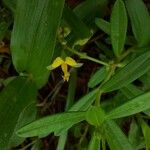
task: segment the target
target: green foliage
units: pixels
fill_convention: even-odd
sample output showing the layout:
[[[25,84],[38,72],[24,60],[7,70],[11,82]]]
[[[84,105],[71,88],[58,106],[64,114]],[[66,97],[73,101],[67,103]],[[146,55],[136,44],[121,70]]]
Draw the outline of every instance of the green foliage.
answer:
[[[123,86],[127,85],[135,80],[144,74],[148,71],[149,71],[150,67],[150,51],[148,51],[134,59],[124,67],[122,69],[118,70],[114,76],[112,76],[112,78],[103,85],[102,89],[104,92],[108,92],[116,90],[123,87]]]
[[[105,113],[104,112],[100,107],[92,106],[86,113],[86,119],[88,123],[95,126],[99,126],[104,122],[105,118]]]
[[[106,67],[103,67],[101,68],[94,73],[91,77],[88,83],[88,87],[90,88],[94,88],[95,86],[99,84],[106,78],[107,74],[107,72]]]
[[[3,0],[0,10],[0,87],[0,150],[21,149],[41,150],[42,145],[46,149],[50,149],[53,142],[53,149],[62,150],[66,149],[111,150],[131,150],[150,149],[150,129],[149,125],[150,113],[150,31],[150,18],[147,3],[141,0],[87,0],[75,5],[72,1],[58,0]],[[46,67],[50,65],[57,69],[50,73]],[[77,63],[83,63],[82,67],[76,69]],[[60,136],[57,142],[56,136]],[[63,81],[64,79],[69,80],[69,82]],[[44,137],[44,141],[40,139]]]
[[[60,21],[60,16],[61,18],[64,2],[64,0],[60,0],[58,4],[55,0],[34,1],[34,0],[30,1],[20,0],[22,1],[17,1],[17,7],[15,11],[15,17],[13,30],[11,40],[11,47],[12,53],[13,63],[16,69],[19,73],[27,73],[31,75],[33,79],[39,87],[43,86],[46,82],[48,78],[49,73],[47,69],[46,70],[46,66],[48,66],[52,59],[54,51],[54,49],[56,41],[56,32],[58,28]]]
[[[48,133],[54,132],[58,130],[62,129],[67,126],[71,126],[79,122],[80,122],[85,119],[85,113],[83,112],[71,112],[69,113],[64,113],[46,117],[39,120],[37,120],[26,126],[17,131],[17,134],[22,137],[26,137],[39,136],[44,135]]]
[[[128,149],[129,150],[133,150],[132,146],[131,145],[128,140],[124,134],[120,129],[119,127],[114,121],[110,120],[108,121],[106,121],[104,125],[103,124],[105,138],[106,138],[109,144],[111,150],[124,150]]]
[[[37,92],[36,89],[35,84],[28,80],[21,77],[18,77],[16,78],[8,84],[0,94],[0,123],[1,121],[0,128],[0,147],[4,149],[8,149],[8,145],[12,143],[11,138],[15,136],[14,133],[16,130],[17,129],[26,124],[30,121],[29,120],[33,121],[33,120],[29,118],[31,116],[28,116],[28,118],[23,115],[24,118],[20,118],[22,114],[25,110],[27,106],[31,105],[31,103],[35,103],[36,96]],[[26,120],[22,121],[19,119],[25,119],[26,117]],[[20,124],[17,123],[20,122]]]
[[[126,4],[128,12],[130,17],[133,33],[135,37],[138,42],[138,45],[141,46],[149,45],[150,43],[150,27],[149,29],[150,23],[150,18],[148,10],[142,0],[126,0]]]
[[[127,116],[132,115],[139,112],[146,110],[150,108],[150,100],[149,102],[150,96],[150,92],[146,92],[148,93],[145,93],[137,97],[136,97],[128,102],[127,102],[121,106],[113,110],[108,114],[108,118],[115,119],[113,118],[118,118]]]
[[[126,36],[127,28],[127,15],[126,10],[124,4],[122,0],[116,0],[116,1],[113,8],[111,16],[110,25],[111,23],[111,40],[114,53],[118,58],[124,49],[124,45]]]

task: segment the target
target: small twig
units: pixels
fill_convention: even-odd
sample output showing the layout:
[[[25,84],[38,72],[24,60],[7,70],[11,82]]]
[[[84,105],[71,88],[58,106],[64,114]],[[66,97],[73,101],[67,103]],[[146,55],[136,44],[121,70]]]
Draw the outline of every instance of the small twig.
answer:
[[[52,94],[65,82],[62,80],[58,82],[54,88],[47,96],[43,101],[42,103],[36,105],[39,107],[41,107],[45,105],[50,96],[52,96]]]

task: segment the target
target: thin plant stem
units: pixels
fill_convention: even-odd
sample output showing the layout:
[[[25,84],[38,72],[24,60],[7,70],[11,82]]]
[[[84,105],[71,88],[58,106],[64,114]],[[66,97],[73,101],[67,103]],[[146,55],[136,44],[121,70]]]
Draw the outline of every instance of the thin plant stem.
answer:
[[[69,82],[68,93],[67,97],[65,110],[67,111],[73,104],[75,95],[76,87],[77,73],[78,72],[74,69],[72,69],[71,74],[71,76]],[[68,133],[67,131],[65,132],[60,135],[57,147],[57,150],[64,150],[67,138]]]
[[[87,54],[79,52],[69,47],[66,47],[66,51],[67,50],[77,55],[82,59],[86,59],[94,62],[105,66],[109,66],[109,64],[105,62],[99,60],[89,56]]]

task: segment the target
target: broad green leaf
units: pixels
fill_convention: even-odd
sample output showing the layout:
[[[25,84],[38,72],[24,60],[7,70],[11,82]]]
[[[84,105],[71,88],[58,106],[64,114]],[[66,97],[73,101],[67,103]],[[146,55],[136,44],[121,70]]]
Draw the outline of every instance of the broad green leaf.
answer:
[[[32,76],[32,77],[38,86],[39,87],[43,86],[46,82],[48,78],[49,74],[49,72],[46,68],[51,62],[53,56],[56,39],[57,30],[60,22],[61,17],[64,4],[64,0],[58,0],[60,1],[52,0],[42,0],[44,1],[38,0],[21,0],[17,1],[17,7],[15,13],[15,17],[12,35],[11,40],[11,47],[13,63],[16,69],[19,73],[25,72]]]
[[[19,118],[22,112],[31,102],[35,102],[36,98],[37,91],[34,82],[33,84],[30,80],[20,77],[18,77],[16,78],[8,84],[0,94],[0,123],[1,121],[0,128],[0,146],[1,150],[9,149],[8,146],[12,136],[13,136],[15,130],[17,125],[20,118]]]
[[[142,130],[144,137],[146,148],[146,150],[149,150],[150,148],[150,128],[148,124],[143,120],[142,119],[141,124]]]
[[[90,106],[92,107],[90,108],[89,109],[86,113],[86,121],[90,124],[95,126],[99,126],[104,122],[105,118],[105,114],[103,110],[102,109],[102,108],[94,106]]]
[[[124,104],[122,106],[118,107],[110,112],[107,117],[112,119],[124,117],[132,115],[148,109],[150,108],[150,92],[146,92],[148,93],[145,93],[139,96],[134,98],[135,99],[132,99]]]
[[[127,85],[137,79],[148,71],[149,71],[150,67],[150,51],[148,51],[146,52],[133,60],[128,64],[124,67],[116,72],[114,76],[102,86],[102,91],[107,92],[113,91],[121,88]]]
[[[17,131],[17,134],[21,137],[28,137],[39,136],[51,133],[59,130],[68,125],[69,125],[69,127],[74,125],[75,124],[84,120],[85,118],[85,113],[83,112],[70,112],[66,113],[56,114],[54,115],[45,117],[35,121],[23,127]]]
[[[133,32],[135,37],[138,42],[139,46],[142,46],[149,45],[150,41],[150,18],[148,10],[145,5],[143,1],[144,0],[126,0],[126,5],[130,18]]]
[[[116,1],[113,8],[111,16],[110,25],[111,23],[111,41],[114,53],[118,58],[119,56],[122,52],[124,50],[124,46],[126,37],[127,27],[127,15],[125,6],[123,1],[121,0],[116,0]]]
[[[93,88],[102,82],[107,75],[107,72],[106,67],[103,67],[101,68],[92,75],[88,83],[88,87]]]
[[[124,134],[115,122],[111,120],[107,120],[103,125],[104,132],[105,138],[106,138],[108,143],[111,150],[133,150],[132,146],[131,145],[128,140]]]
[[[88,150],[100,150],[100,138],[99,138],[94,134],[93,134],[89,144],[88,146]]]
[[[96,25],[103,31],[109,35],[110,35],[111,31],[111,27],[110,23],[101,18],[96,18],[95,21]]]

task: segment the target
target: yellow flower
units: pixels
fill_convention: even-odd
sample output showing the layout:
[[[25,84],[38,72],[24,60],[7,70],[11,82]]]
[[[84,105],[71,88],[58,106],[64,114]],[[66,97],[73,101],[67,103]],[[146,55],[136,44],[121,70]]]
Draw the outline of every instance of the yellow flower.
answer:
[[[68,65],[72,67],[80,67],[83,65],[81,63],[77,63],[75,60],[70,57],[66,57],[64,61],[61,57],[57,57],[50,66],[47,67],[48,70],[52,70],[57,68],[57,67],[61,66],[62,72],[63,70],[64,75],[62,76],[64,81],[68,81],[70,76],[70,74],[68,70]]]

